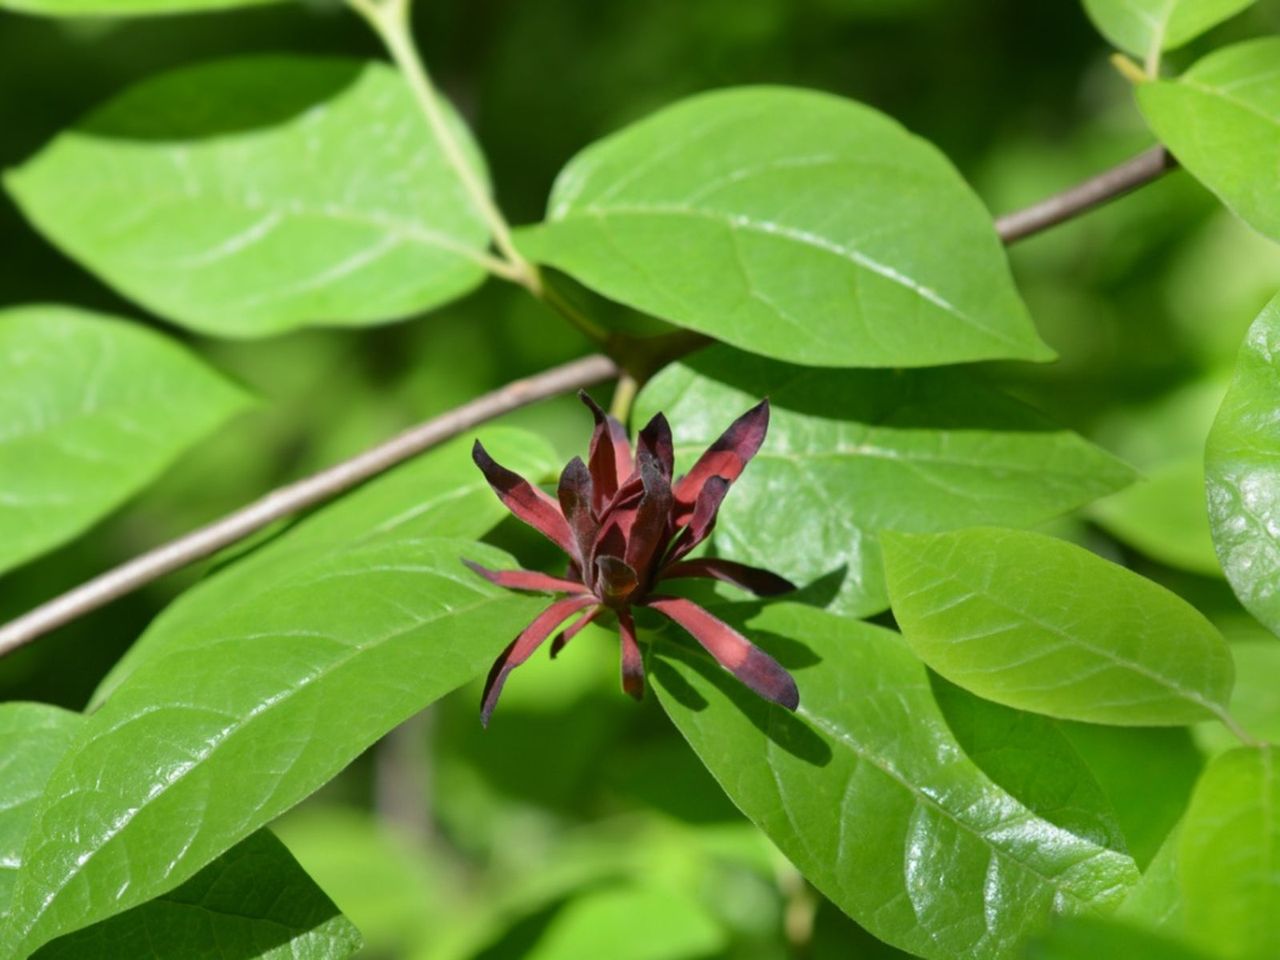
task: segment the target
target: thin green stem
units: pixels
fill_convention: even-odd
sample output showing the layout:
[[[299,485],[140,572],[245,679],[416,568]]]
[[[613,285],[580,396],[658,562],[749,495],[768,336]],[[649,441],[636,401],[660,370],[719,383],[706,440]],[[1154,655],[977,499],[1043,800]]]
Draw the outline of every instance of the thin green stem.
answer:
[[[540,299],[557,312],[590,339],[598,344],[604,345],[610,341],[612,335],[610,331],[592,319],[574,304],[548,279],[543,277],[540,291]]]
[[[633,404],[640,386],[638,379],[631,373],[624,370],[618,378],[610,409],[611,415],[624,424],[628,422]]]
[[[527,288],[537,297],[542,292],[538,269],[521,255],[512,241],[510,228],[505,218],[494,202],[488,188],[467,158],[441,106],[441,99],[432,82],[413,39],[410,18],[410,0],[349,0],[351,7],[365,19],[379,36],[408,84],[413,95],[445,157],[459,178],[464,190],[487,225],[495,246],[504,259],[507,269],[492,271]]]
[[[1227,709],[1222,707],[1216,707],[1212,710],[1221,723],[1245,746],[1256,747],[1261,745],[1260,741],[1247,732]]]

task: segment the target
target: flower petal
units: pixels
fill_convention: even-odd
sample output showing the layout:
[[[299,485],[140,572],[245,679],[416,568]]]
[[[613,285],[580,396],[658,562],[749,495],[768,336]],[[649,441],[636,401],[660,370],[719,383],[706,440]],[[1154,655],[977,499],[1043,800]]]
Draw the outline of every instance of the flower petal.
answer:
[[[638,579],[636,571],[626,563],[614,556],[605,555],[598,558],[596,562],[598,571],[595,590],[597,597],[606,602],[616,602],[625,601],[637,587]]]
[[[766,699],[792,710],[798,708],[799,696],[794,680],[777,662],[728,625],[724,623],[693,602],[683,598],[655,596],[645,601],[645,605],[665,615],[687,631],[724,667],[748,687]]]
[[[773,596],[793,591],[797,587],[784,578],[769,571],[721,558],[701,558],[668,564],[662,571],[658,579],[709,578],[725,582],[749,591],[759,596]]]
[[[581,595],[588,592],[584,584],[538,572],[523,570],[493,571],[464,558],[463,563],[469,568],[489,581],[507,589],[552,592],[564,592]]]
[[[550,650],[550,657],[555,658],[568,642],[598,617],[604,608],[596,606],[586,612],[582,617],[569,627],[557,635],[552,642]]]
[[[741,416],[713,443],[675,487],[675,498],[677,503],[676,524],[682,523],[692,510],[700,491],[710,477],[719,476],[731,483],[737,479],[764,442],[767,431],[769,416],[769,403],[767,398]]]
[[[579,390],[579,398],[591,411],[596,423],[590,446],[588,461],[593,482],[593,508],[599,516],[604,507],[634,471],[634,465],[625,427],[616,419],[608,415],[584,390]]]
[[[556,627],[577,611],[596,602],[592,597],[578,596],[565,598],[554,602],[535,618],[529,626],[506,648],[493,665],[487,679],[482,699],[481,712],[482,725],[487,726],[508,674],[527,659]]]
[[[655,414],[646,426],[640,432],[637,439],[637,454],[644,452],[655,458],[662,468],[669,483],[672,479],[674,467],[674,449],[671,429],[665,416],[660,412]]]
[[[574,457],[564,469],[558,484],[558,498],[562,513],[568,524],[577,548],[573,555],[579,565],[585,564],[597,533],[597,524],[592,507],[592,480],[589,470],[580,458]]]
[[[719,507],[728,491],[730,484],[725,478],[714,476],[707,479],[699,493],[689,522],[681,531],[672,548],[669,562],[678,561],[706,539],[714,529]]]
[[[660,558],[670,535],[670,517],[673,500],[669,480],[657,458],[642,451],[639,460],[645,493],[634,513],[634,520],[629,531],[624,528],[626,536],[625,560],[645,584],[652,582],[651,569],[655,558]]]
[[[621,643],[621,677],[623,690],[637,700],[642,700],[644,695],[644,667],[642,654],[637,642],[634,622],[629,612],[621,608],[617,613]]]
[[[495,462],[477,439],[473,447],[473,459],[502,502],[519,519],[545,535],[572,557],[575,552],[575,542],[567,522],[561,513],[558,504],[542,491],[515,473]]]

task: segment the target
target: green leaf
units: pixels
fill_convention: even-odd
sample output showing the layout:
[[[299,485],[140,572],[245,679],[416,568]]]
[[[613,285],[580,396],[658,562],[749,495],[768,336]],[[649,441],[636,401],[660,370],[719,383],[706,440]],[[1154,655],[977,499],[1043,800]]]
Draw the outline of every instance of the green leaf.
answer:
[[[1251,326],[1239,354],[1235,375],[1211,430],[1206,447],[1206,487],[1213,538],[1227,580],[1245,608],[1273,632],[1280,635],[1280,425],[1273,414],[1280,402],[1280,296],[1270,302]]]
[[[1115,46],[1131,54],[1145,58],[1161,51],[1177,48],[1252,5],[1256,0],[1084,0],[1085,10],[1100,32]]]
[[[188,13],[262,5],[277,0],[0,0],[0,8],[35,15],[59,17],[114,17],[132,15],[144,16]]]
[[[637,423],[661,409],[673,423],[679,464],[687,468],[733,419],[767,395],[771,401],[771,420],[767,442],[728,496],[717,523],[716,547],[728,556],[775,570],[802,584],[828,576],[840,578],[835,608],[862,617],[887,607],[877,534],[881,530],[936,531],[980,523],[1034,525],[1123,487],[1133,472],[1108,454],[963,371],[835,371],[791,366],[716,346],[665,369],[642,391],[637,403]],[[780,498],[785,498],[785,519],[779,515]]]
[[[1144,84],[1137,91],[1139,105],[1153,131],[1185,167],[1241,219],[1266,236],[1280,242],[1280,180],[1275,173],[1280,160],[1280,77],[1274,66],[1280,59],[1280,38],[1270,37],[1237,44],[1211,53],[1176,80]]]
[[[1203,458],[1198,456],[1193,459],[1179,460],[1148,470],[1143,478],[1130,487],[1091,505],[1089,515],[1111,535],[1153,559],[1173,567],[1208,576],[1221,576],[1221,571],[1211,534],[1205,495]]]
[[[1213,953],[1234,960],[1262,960],[1280,955],[1280,877],[1280,811],[1275,800],[1280,793],[1280,760],[1271,746],[1239,749],[1213,759],[1194,793],[1180,834],[1178,867],[1189,934]]]
[[[0,573],[72,539],[156,478],[183,452],[247,405],[246,396],[178,345],[142,327],[68,307],[34,306],[0,310]]]
[[[470,458],[472,438],[462,436],[375,479],[299,523],[296,527],[182,594],[156,620],[101,683],[90,702],[91,712],[140,664],[184,643],[186,633],[225,610],[292,577],[299,563],[310,562],[322,556],[333,557],[381,536],[479,538],[508,514]],[[498,461],[531,480],[552,475],[560,463],[546,440],[525,431],[490,425],[483,434],[486,447]]]
[[[1253,625],[1257,635],[1249,639],[1232,639],[1231,650],[1236,666],[1236,681],[1230,701],[1230,712],[1242,728],[1258,739],[1273,743],[1280,743],[1280,667],[1280,642],[1270,633],[1259,626]],[[1194,732],[1197,744],[1209,754],[1219,753],[1237,747],[1240,741],[1232,734],[1217,724],[1207,723],[1196,727]]]
[[[887,581],[896,619],[912,649],[936,672],[972,692],[1001,704],[1061,718],[1122,725],[1180,725],[1224,714],[1234,673],[1226,641],[1207,619],[1175,594],[1078,546],[1037,533],[986,527],[933,535],[887,534],[882,537]]]
[[[1055,355],[1039,338],[1017,293],[988,212],[941,152],[875,110],[838,97],[796,89],[757,87],[712,92],[685,100],[590,146],[565,166],[553,190],[545,223],[524,232],[517,242],[535,260],[555,266],[610,298],[756,353],[820,366],[924,366],[998,357],[1045,360]]]
[[[1177,855],[1180,827],[1175,827],[1168,835],[1145,869],[1142,878],[1116,912],[1116,917],[1130,923],[1171,936],[1180,936],[1185,929],[1182,901],[1177,868]]]
[[[466,541],[415,537],[394,529],[344,550],[296,559],[291,575],[180,628],[182,636],[139,664],[85,724],[50,781],[32,828],[0,951],[24,954],[50,940],[165,893],[324,783],[388,730],[484,670],[544,601],[514,596],[469,573],[460,563],[463,555],[494,567],[511,562],[505,553]]]
[[[1054,720],[983,700],[934,674],[930,676],[934,696],[953,735],[968,756],[988,777],[1043,819],[1093,843],[1127,854],[1126,841],[1113,806],[1082,757]]]
[[[1209,960],[1209,956],[1161,935],[1109,919],[1076,917],[1053,925],[1047,934],[1033,942],[1026,954],[1027,960],[1098,960],[1102,958],[1122,960]]]
[[[655,639],[653,675],[663,707],[732,799],[780,848],[816,887],[876,937],[926,958],[1014,957],[1027,936],[1054,914],[1109,909],[1138,878],[1133,861],[1042,820],[990,780],[960,751],[934,701],[926,672],[899,636],[887,630],[795,604],[768,606],[744,627],[746,634],[792,669],[802,702],[794,715],[753,695],[699,651],[664,634]]]
[[[487,228],[425,124],[403,80],[386,65],[347,60],[260,56],[197,65],[141,82],[62,134],[7,178],[8,187],[28,218],[52,242],[125,295],[175,322],[219,336],[262,336],[311,324],[365,325],[412,315],[461,296],[483,281]],[[454,129],[477,171],[482,162],[460,120],[450,114]]]
[[[0,919],[7,915],[13,884],[22,865],[22,850],[38,801],[51,774],[69,745],[81,719],[80,715],[44,704],[11,702],[0,705]]]
[[[98,924],[50,943],[36,953],[32,960],[138,960],[225,960],[344,960],[360,949],[361,935],[307,875],[280,841],[263,829],[246,839],[173,891]]]

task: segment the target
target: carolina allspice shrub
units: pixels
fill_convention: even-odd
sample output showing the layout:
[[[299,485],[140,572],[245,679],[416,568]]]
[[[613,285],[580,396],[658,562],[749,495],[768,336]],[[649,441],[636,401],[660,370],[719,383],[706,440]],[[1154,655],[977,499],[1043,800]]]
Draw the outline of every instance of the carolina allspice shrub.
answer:
[[[918,957],[928,960],[1272,959],[1280,955],[1280,786],[1272,744],[1280,733],[1280,297],[1280,46],[1273,9],[1247,0],[1085,0],[1081,6],[906,3],[587,5],[584,0],[492,5],[349,0],[343,11],[205,0],[0,0],[4,186],[15,216],[0,274],[0,657],[0,958],[607,959]],[[76,17],[148,18],[85,31]]]

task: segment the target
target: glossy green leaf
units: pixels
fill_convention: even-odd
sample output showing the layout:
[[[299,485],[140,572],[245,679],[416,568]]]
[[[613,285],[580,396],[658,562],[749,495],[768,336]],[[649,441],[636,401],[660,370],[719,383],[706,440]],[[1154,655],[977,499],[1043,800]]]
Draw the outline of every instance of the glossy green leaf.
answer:
[[[1179,569],[1208,576],[1221,576],[1221,571],[1211,534],[1205,495],[1203,459],[1198,456],[1193,459],[1176,461],[1146,471],[1144,476],[1130,487],[1091,505],[1089,515],[1110,534],[1153,559]]]
[[[49,778],[68,746],[82,718],[77,714],[41,703],[10,702],[0,705],[0,919],[7,914],[13,884],[22,865],[22,851],[37,803]]]
[[[569,162],[554,186],[545,223],[524,233],[518,242],[532,258],[560,269],[610,298],[756,353],[819,366],[924,366],[990,358],[1051,359],[1016,291],[989,213],[942,154],[882,114],[855,102],[812,91],[756,86],[691,97],[593,145]]]
[[[182,595],[162,613],[97,688],[89,706],[95,710],[119,684],[143,662],[185,643],[186,633],[221,612],[292,577],[299,563],[310,562],[322,556],[334,557],[382,536],[478,538],[510,513],[494,495],[470,456],[472,438],[466,435],[382,475],[316,513],[270,543],[236,561]],[[489,426],[482,433],[487,448],[498,461],[534,481],[549,478],[560,465],[554,452],[544,439],[522,430]]]
[[[637,403],[636,423],[661,409],[671,421],[677,445],[677,469],[686,469],[734,418],[767,395],[772,403],[767,442],[727,497],[717,524],[716,547],[727,556],[774,570],[801,584],[827,577],[837,578],[835,608],[863,616],[887,607],[877,534],[880,530],[935,531],[981,523],[1034,525],[1123,487],[1134,475],[1125,465],[1071,432],[1054,426],[1042,416],[962,371],[835,371],[791,366],[716,346],[666,368],[643,391]]]
[[[180,639],[140,663],[84,725],[50,782],[33,824],[0,953],[21,953],[166,892],[321,785],[388,730],[483,670],[544,602],[496,589],[461,566],[464,555],[494,567],[511,563],[503,552],[462,540],[424,538],[393,530],[343,550],[295,561],[291,575],[182,627]]]
[[[1213,760],[1194,793],[1179,837],[1178,864],[1188,933],[1206,948],[1229,960],[1264,960],[1280,955],[1280,805],[1280,761],[1273,746],[1233,750]]]
[[[1206,447],[1206,485],[1212,533],[1224,573],[1241,603],[1263,624],[1280,635],[1280,424],[1274,415],[1280,399],[1280,296],[1270,302],[1251,326],[1239,354],[1235,375],[1211,430]]]
[[[939,674],[980,696],[1011,706],[1066,719],[1125,725],[1179,725],[1224,714],[1233,678],[1232,660],[1224,638],[1204,616],[1175,594],[1078,546],[1037,533],[991,528],[975,528],[935,535],[885,534],[882,538],[888,587],[898,625],[914,651]]]
[[[934,674],[930,676],[934,697],[951,731],[967,756],[993,781],[1042,818],[1096,844],[1121,852],[1128,852],[1125,838],[1113,806],[1088,766],[1053,719],[983,700]]]
[[[246,396],[178,345],[142,327],[68,307],[32,306],[0,311],[0,573],[71,539],[151,482],[184,451],[246,406]]]
[[[139,83],[61,135],[6,180],[27,218],[52,242],[121,292],[171,320],[214,335],[261,336],[310,324],[364,325],[409,316],[460,296],[483,281],[487,228],[431,135],[403,80],[388,66],[360,61],[260,56],[193,66]],[[453,125],[476,169],[482,161],[457,117]]]
[[[1150,82],[1138,88],[1138,100],[1149,125],[1178,161],[1249,225],[1270,238],[1280,241],[1280,180],[1275,173],[1280,160],[1280,77],[1274,66],[1280,59],[1280,38],[1268,37],[1234,45],[1211,53],[1175,81]]]
[[[934,702],[926,672],[899,636],[887,630],[798,605],[778,604],[767,608],[742,626],[746,634],[790,667],[800,689],[800,708],[794,715],[753,695],[699,651],[665,633],[656,640],[653,674],[662,705],[731,798],[823,893],[878,938],[928,959],[1015,957],[1027,937],[1055,914],[1110,909],[1138,878],[1133,861],[1042,820],[985,776],[963,753]]]
[[[113,17],[133,15],[153,15],[189,13],[260,5],[278,0],[0,0],[0,8],[28,14],[58,17]]]
[[[1129,53],[1146,59],[1154,52],[1177,48],[1252,5],[1256,0],[1084,0],[1085,10],[1100,32],[1115,46]]]
[[[250,836],[175,890],[86,929],[59,939],[38,950],[32,960],[139,960],[300,960],[344,960],[361,947],[361,935],[303,870],[280,841],[264,829]]]

